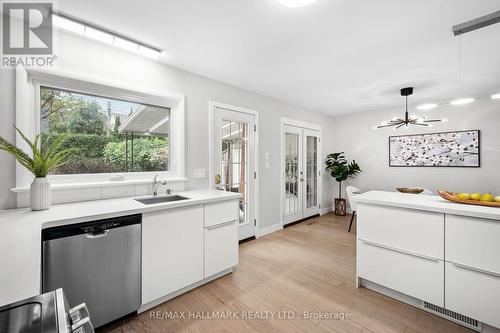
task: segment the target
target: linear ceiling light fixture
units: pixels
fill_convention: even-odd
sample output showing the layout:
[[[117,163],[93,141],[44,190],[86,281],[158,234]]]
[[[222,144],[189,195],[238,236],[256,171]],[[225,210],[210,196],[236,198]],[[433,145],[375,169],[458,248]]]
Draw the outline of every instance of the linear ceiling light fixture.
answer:
[[[495,94],[491,96],[491,99],[496,100],[496,99],[500,99],[500,93],[496,94]]]
[[[52,14],[53,21],[53,25],[58,28],[90,38],[132,52],[154,59],[158,60],[161,54],[161,50],[159,49],[118,34],[112,32],[85,22],[80,21],[61,14]]]
[[[461,99],[457,99],[450,102],[451,105],[456,106],[464,105],[469,104],[473,102],[474,102],[474,98],[459,98]]]
[[[408,87],[401,89],[401,96],[405,97],[406,106],[405,110],[405,114],[404,118],[398,118],[396,117],[389,121],[384,121],[380,123],[380,125],[374,127],[374,129],[379,129],[388,127],[392,127],[396,130],[404,126],[404,128],[408,128],[409,125],[413,125],[429,127],[431,126],[431,123],[440,122],[446,122],[448,119],[429,119],[426,117],[420,117],[416,115],[409,116],[408,109],[408,96],[413,95],[413,87]]]
[[[436,108],[438,105],[435,103],[427,103],[425,104],[424,104],[417,106],[417,109],[420,110],[430,110]]]

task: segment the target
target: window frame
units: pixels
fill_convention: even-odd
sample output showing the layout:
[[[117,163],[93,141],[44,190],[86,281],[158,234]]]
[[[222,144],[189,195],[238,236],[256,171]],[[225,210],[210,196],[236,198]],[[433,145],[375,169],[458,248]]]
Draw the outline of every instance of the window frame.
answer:
[[[40,132],[40,87],[45,87],[59,89],[137,103],[170,108],[171,126],[169,136],[169,171],[134,172],[54,175],[49,175],[48,178],[53,187],[63,186],[69,188],[90,187],[88,185],[105,186],[148,183],[155,175],[173,182],[185,182],[185,96],[179,93],[171,92],[150,92],[97,78],[74,75],[67,71],[62,72],[54,70],[48,71],[29,69],[19,66],[16,70],[16,126],[30,138],[34,138],[35,134]],[[16,167],[16,187],[13,192],[21,192],[27,189],[34,176],[17,162]],[[29,147],[17,133],[16,135],[16,145],[24,150],[29,151]]]

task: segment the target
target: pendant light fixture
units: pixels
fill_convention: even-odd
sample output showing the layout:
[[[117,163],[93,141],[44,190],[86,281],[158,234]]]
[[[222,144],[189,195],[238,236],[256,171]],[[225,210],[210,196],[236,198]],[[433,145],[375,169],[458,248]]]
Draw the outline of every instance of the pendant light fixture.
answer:
[[[391,120],[381,122],[380,125],[374,127],[374,129],[379,129],[383,128],[392,127],[396,130],[404,126],[406,128],[410,125],[422,126],[429,127],[432,123],[441,122],[446,122],[448,119],[429,119],[426,117],[419,117],[415,115],[409,116],[408,107],[408,96],[413,95],[413,87],[408,87],[401,89],[401,96],[405,97],[406,106],[405,110],[405,114],[403,118],[395,118]]]
[[[460,34],[458,37],[458,87],[461,94],[464,90],[463,88],[462,75],[462,39]],[[472,103],[476,100],[475,99],[470,97],[462,97],[451,101],[450,104],[453,106],[459,106],[468,104]]]

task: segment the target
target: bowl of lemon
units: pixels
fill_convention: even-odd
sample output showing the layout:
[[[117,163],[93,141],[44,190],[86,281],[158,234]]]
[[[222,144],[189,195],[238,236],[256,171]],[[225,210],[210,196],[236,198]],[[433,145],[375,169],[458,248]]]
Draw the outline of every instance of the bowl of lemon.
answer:
[[[459,193],[440,190],[437,192],[440,196],[449,201],[466,204],[467,204],[496,207],[500,207],[500,195],[496,196],[490,193],[469,193],[461,192]]]

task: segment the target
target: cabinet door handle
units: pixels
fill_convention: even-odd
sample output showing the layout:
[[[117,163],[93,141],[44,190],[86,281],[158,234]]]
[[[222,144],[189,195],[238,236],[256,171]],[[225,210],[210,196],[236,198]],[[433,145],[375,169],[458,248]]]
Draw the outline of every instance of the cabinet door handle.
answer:
[[[465,265],[460,264],[452,263],[456,268],[468,270],[476,272],[483,274],[492,276],[498,278],[500,278],[500,274],[472,267]]]
[[[401,253],[416,257],[435,262],[439,262],[439,259],[438,259],[428,256],[404,250],[395,248],[381,244],[374,242],[364,240],[360,239],[365,244],[385,249],[392,251]]]
[[[211,230],[223,227],[234,224],[236,221],[234,220],[232,221],[231,221],[215,225],[213,225],[206,228],[209,230]]]

